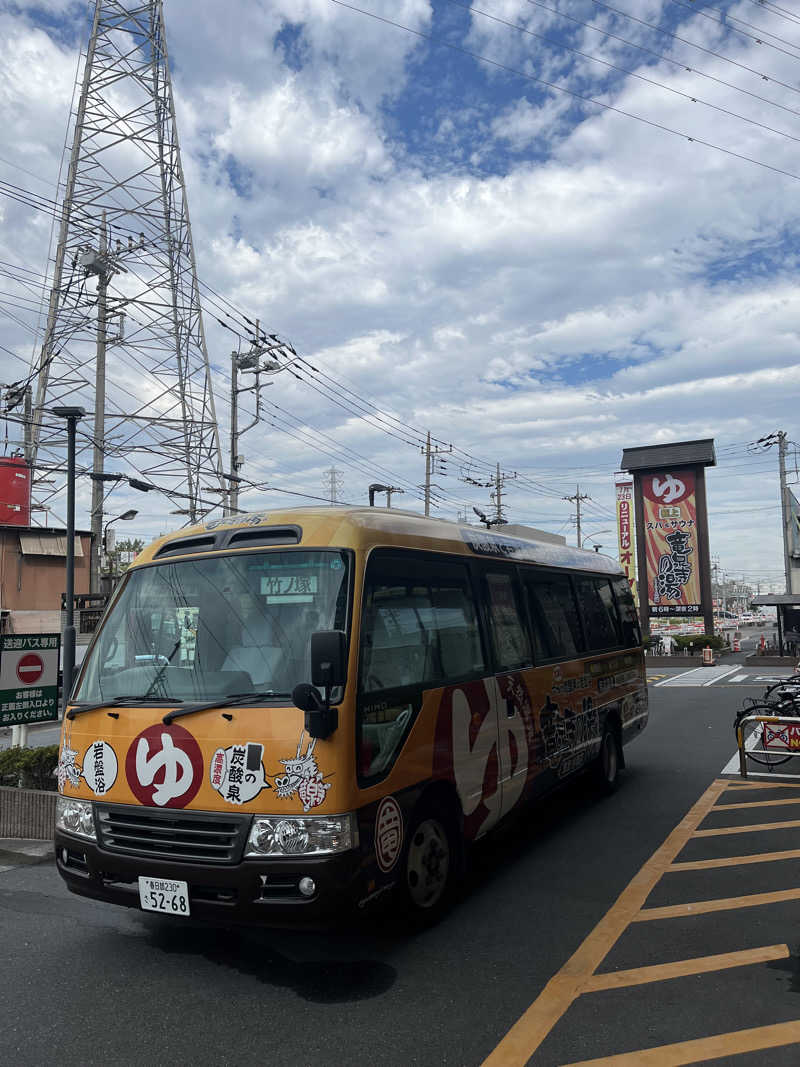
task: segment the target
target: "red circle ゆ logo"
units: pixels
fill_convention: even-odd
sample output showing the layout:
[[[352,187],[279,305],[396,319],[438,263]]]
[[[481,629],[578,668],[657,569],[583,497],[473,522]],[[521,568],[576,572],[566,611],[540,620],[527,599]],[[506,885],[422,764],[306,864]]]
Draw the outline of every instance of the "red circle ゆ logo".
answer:
[[[145,729],[132,742],[126,755],[125,770],[129,786],[138,800],[144,805],[175,808],[185,807],[196,796],[203,779],[202,753],[196,739],[185,729],[178,725],[156,724]]]
[[[44,665],[40,656],[35,653],[30,652],[20,657],[17,664],[16,671],[18,679],[22,684],[29,685],[35,684],[40,679],[44,669]]]

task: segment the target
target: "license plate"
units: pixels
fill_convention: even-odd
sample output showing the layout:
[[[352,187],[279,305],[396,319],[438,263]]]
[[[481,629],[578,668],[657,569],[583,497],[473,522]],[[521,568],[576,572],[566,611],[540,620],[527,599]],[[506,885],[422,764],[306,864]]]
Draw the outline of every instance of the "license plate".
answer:
[[[143,877],[139,877],[138,881],[141,907],[145,910],[166,914],[180,916],[186,916],[190,915],[188,883],[174,880]]]

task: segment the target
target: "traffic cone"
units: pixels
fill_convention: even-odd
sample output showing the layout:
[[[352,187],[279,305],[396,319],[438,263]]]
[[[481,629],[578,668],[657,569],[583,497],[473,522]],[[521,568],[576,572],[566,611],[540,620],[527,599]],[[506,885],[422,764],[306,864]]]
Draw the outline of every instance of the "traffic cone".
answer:
[[[734,637],[733,648],[733,652],[741,652],[740,644],[740,640],[738,634]]]

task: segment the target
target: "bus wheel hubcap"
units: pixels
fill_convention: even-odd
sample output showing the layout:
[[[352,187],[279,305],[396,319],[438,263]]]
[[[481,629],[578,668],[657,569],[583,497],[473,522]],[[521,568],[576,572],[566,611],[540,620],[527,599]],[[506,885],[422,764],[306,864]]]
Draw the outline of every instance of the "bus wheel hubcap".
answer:
[[[407,880],[410,896],[415,905],[422,908],[429,908],[435,905],[441,897],[447,884],[450,862],[450,851],[447,836],[441,824],[433,819],[427,819],[420,823],[414,832],[409,848],[407,867]]]

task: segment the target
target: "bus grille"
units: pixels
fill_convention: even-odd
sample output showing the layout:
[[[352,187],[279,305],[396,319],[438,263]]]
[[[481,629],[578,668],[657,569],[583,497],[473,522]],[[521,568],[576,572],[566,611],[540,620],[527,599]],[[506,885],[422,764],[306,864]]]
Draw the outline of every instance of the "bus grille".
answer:
[[[139,807],[96,805],[97,830],[101,847],[110,852],[138,856],[217,864],[235,864],[241,859],[251,820],[249,816],[234,814],[195,813]]]

